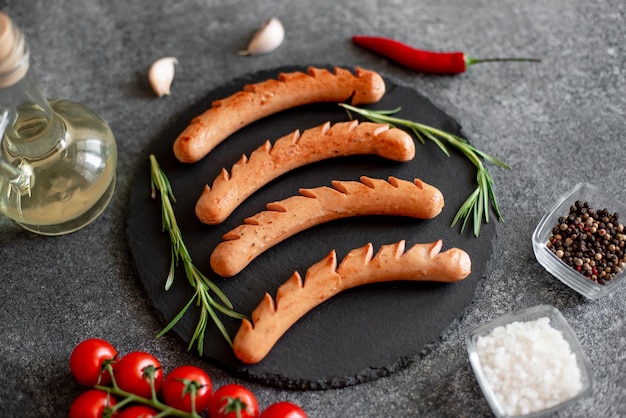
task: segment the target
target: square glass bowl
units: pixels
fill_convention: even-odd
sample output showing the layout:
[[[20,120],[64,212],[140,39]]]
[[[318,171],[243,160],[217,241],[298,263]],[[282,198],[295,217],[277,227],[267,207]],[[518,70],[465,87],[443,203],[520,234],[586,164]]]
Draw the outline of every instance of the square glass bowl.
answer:
[[[569,215],[569,209],[576,201],[587,202],[592,209],[597,210],[606,209],[612,213],[617,213],[626,220],[626,205],[594,186],[586,183],[580,183],[561,196],[553,206],[543,217],[536,228],[532,236],[533,249],[537,260],[548,272],[568,286],[590,299],[597,299],[607,295],[626,278],[626,270],[622,270],[604,285],[592,281],[557,257],[546,245],[554,227],[558,224],[558,218]]]
[[[466,345],[472,369],[486,399],[496,417],[501,418],[523,417],[525,418],[536,417],[559,410],[568,406],[587,396],[592,392],[593,378],[588,360],[575,334],[559,310],[550,305],[540,305],[506,314],[483,325],[469,333],[466,337]],[[570,351],[575,355],[577,365],[580,371],[581,389],[577,394],[556,405],[524,415],[508,415],[498,399],[494,390],[488,381],[483,366],[480,361],[476,346],[478,339],[489,334],[498,327],[502,327],[515,322],[524,322],[533,321],[544,317],[548,318],[551,327],[560,332],[564,340],[568,343]],[[512,369],[510,373],[515,373]]]

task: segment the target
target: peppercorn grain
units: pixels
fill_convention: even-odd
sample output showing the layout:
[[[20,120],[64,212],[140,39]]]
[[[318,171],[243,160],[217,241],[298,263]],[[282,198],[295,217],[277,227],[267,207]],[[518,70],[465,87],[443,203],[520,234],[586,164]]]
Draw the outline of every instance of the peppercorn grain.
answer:
[[[619,213],[610,213],[607,209],[595,210],[586,202],[577,200],[570,208],[568,214],[559,218],[556,225],[552,229],[547,246],[558,258],[590,280],[603,285],[610,281],[618,273],[626,267],[626,235],[624,231],[624,225],[619,222]]]

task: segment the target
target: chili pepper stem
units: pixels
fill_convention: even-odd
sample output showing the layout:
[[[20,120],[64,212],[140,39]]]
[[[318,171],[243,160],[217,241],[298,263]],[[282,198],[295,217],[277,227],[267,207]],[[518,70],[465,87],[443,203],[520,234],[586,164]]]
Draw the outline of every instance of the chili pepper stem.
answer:
[[[465,56],[465,62],[467,67],[475,64],[491,62],[537,62],[537,63],[541,62],[541,59],[534,58],[518,57],[506,57],[502,58],[498,57],[494,58],[486,58],[478,59]]]

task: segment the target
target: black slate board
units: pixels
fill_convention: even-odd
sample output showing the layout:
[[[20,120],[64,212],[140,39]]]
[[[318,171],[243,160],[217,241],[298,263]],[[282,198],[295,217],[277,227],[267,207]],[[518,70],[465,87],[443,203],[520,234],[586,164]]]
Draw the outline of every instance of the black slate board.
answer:
[[[472,258],[472,274],[462,282],[451,284],[415,283],[400,282],[365,286],[344,292],[316,308],[290,329],[261,363],[249,366],[238,361],[225,341],[211,324],[205,338],[204,355],[213,363],[233,374],[282,388],[323,389],[358,384],[386,375],[408,364],[438,341],[452,322],[460,318],[473,298],[478,281],[485,275],[495,240],[495,222],[483,225],[479,239],[472,236],[469,228],[463,233],[449,226],[458,208],[475,187],[476,169],[459,153],[453,150],[449,158],[431,142],[423,145],[416,141],[416,158],[408,163],[391,162],[375,156],[354,156],[325,161],[301,168],[276,180],[248,199],[222,225],[210,226],[201,223],[195,218],[194,207],[205,183],[210,184],[223,167],[229,169],[244,153],[248,155],[268,138],[272,141],[297,129],[304,130],[328,121],[335,122],[348,120],[345,110],[334,104],[308,105],[268,117],[236,132],[200,162],[192,165],[178,163],[172,154],[172,142],[194,117],[210,107],[213,100],[229,96],[247,84],[275,78],[280,71],[304,70],[299,66],[255,73],[214,91],[181,114],[155,138],[148,152],[155,154],[171,182],[177,201],[174,208],[184,239],[196,265],[226,293],[239,312],[249,315],[267,291],[274,296],[277,287],[298,270],[303,276],[307,268],[335,249],[340,260],[349,250],[371,242],[375,248],[404,239],[409,245],[443,239],[443,250],[456,246],[466,250]],[[210,253],[225,233],[240,224],[244,218],[265,209],[265,203],[284,199],[298,193],[298,189],[330,185],[332,179],[357,180],[363,175],[378,178],[396,177],[409,180],[418,178],[439,188],[445,197],[446,207],[436,219],[424,221],[397,217],[370,216],[331,222],[300,233],[265,252],[234,278],[222,278],[213,273],[209,264]],[[165,323],[176,315],[192,295],[192,288],[179,267],[173,287],[167,293],[163,288],[170,261],[169,235],[161,232],[160,203],[150,198],[149,164],[146,157],[132,189],[128,228],[129,243],[140,279],[149,297]],[[383,99],[370,108],[385,109],[403,107],[398,115],[462,136],[460,125],[416,91],[386,80],[387,92]],[[173,330],[185,343],[189,343],[197,322],[198,311],[193,307]],[[239,325],[239,321],[223,318],[228,330],[233,337]]]

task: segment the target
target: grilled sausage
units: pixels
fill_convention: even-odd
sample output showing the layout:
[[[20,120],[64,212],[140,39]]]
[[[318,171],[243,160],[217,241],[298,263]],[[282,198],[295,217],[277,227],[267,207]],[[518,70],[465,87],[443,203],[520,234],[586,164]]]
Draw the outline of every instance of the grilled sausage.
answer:
[[[243,224],[228,232],[223,237],[224,241],[220,242],[213,251],[210,258],[211,266],[216,273],[224,277],[229,277],[238,273],[260,254],[285,239],[303,230],[325,222],[348,217],[366,215],[391,215],[404,216],[422,219],[431,219],[440,213],[444,205],[443,195],[437,188],[416,179],[412,182],[391,177],[389,181],[361,177],[361,181],[332,181],[333,188],[325,186],[311,189],[300,189],[300,196],[293,196],[278,202],[269,203],[266,210],[244,220]]]
[[[272,145],[269,141],[250,154],[249,159],[244,155],[232,168],[230,174],[225,168],[213,182],[212,187],[206,186],[196,205],[196,215],[205,224],[217,224],[223,222],[244,200],[272,180],[293,169],[322,160],[342,156],[360,154],[376,154],[385,158],[402,162],[412,159],[415,154],[414,141],[408,133],[396,128],[390,129],[388,125],[368,122],[359,123],[355,120],[350,122],[340,122],[331,126],[328,122],[317,127],[305,130],[301,135],[298,130],[279,139]]]
[[[271,79],[259,83],[246,85],[243,90],[223,99],[214,101],[211,108],[193,119],[190,124],[176,139],[173,147],[175,156],[182,162],[190,163],[199,161],[221,142],[233,133],[245,126],[264,117],[293,107],[320,102],[344,102],[350,99],[353,105],[367,104],[379,101],[385,92],[385,84],[381,76],[375,72],[356,67],[356,76],[346,69],[336,68],[332,74],[329,70],[310,67],[307,72],[280,73],[277,80]]]
[[[258,363],[266,356],[288,329],[307,313],[333,296],[347,289],[366,284],[400,280],[409,281],[423,281],[454,282],[462,280],[471,273],[471,259],[465,251],[455,248],[441,252],[442,240],[432,243],[415,245],[405,252],[405,241],[382,246],[377,254],[373,257],[373,246],[369,244],[349,252],[338,267],[336,254],[334,250],[326,257],[308,269],[304,281],[297,271],[278,288],[275,302],[268,292],[252,313],[251,321],[244,319],[233,341],[234,352],[241,361],[248,364]]]

